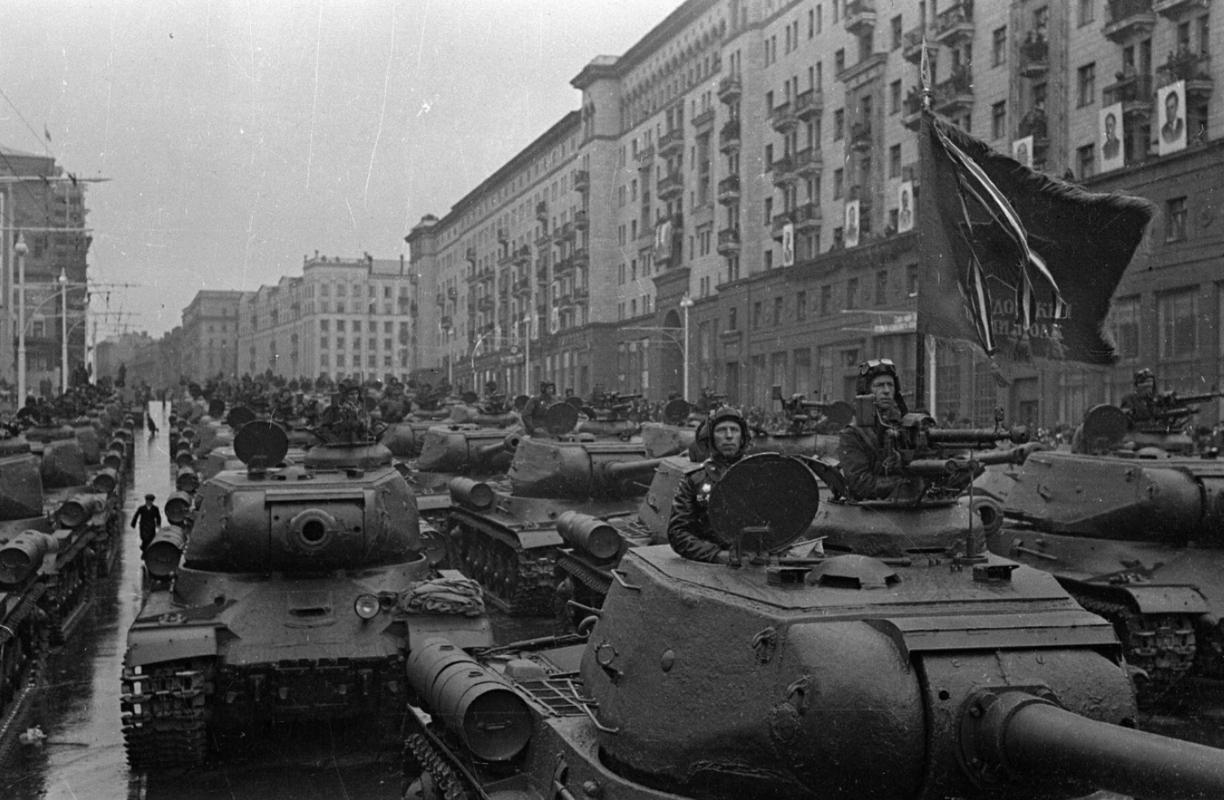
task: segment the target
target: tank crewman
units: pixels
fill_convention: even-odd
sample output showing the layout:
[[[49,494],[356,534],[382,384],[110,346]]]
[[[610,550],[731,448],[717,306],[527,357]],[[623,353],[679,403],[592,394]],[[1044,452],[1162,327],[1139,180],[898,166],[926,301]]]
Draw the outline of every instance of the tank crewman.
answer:
[[[677,486],[667,530],[669,543],[674,551],[685,558],[712,563],[730,563],[730,548],[711,530],[708,520],[708,505],[713,487],[726,473],[728,469],[742,458],[751,438],[751,430],[745,417],[736,409],[725,406],[713,410],[701,428],[707,450],[712,453],[699,468],[685,475]]]
[[[1156,378],[1152,370],[1146,368],[1136,371],[1133,379],[1134,391],[1121,399],[1121,409],[1132,423],[1142,423],[1156,420],[1157,401],[1156,390]]]
[[[908,411],[900,390],[896,367],[889,358],[868,360],[860,365],[856,388],[857,396],[871,395],[874,412],[874,421],[857,421],[841,430],[838,452],[840,465],[851,499],[862,500],[887,498],[900,487],[911,486],[920,479],[900,474],[901,464],[896,453],[886,453],[884,433],[888,427],[895,426]]]
[[[546,412],[553,403],[556,391],[555,383],[543,380],[540,384],[540,394],[529,399],[523,408],[521,414],[523,426],[528,435],[533,435],[538,427],[543,432]]]
[[[139,529],[142,553],[153,539],[162,522],[160,510],[154,503],[155,494],[145,494],[145,504],[137,509],[131,521],[131,527],[135,528],[139,523]]]

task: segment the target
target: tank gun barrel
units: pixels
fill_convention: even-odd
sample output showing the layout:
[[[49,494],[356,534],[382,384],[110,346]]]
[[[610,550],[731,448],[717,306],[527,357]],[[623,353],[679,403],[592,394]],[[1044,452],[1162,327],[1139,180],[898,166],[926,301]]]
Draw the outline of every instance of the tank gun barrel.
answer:
[[[1173,406],[1183,406],[1210,401],[1224,396],[1224,390],[1212,390],[1214,391],[1194,394],[1186,394],[1170,393],[1168,396],[1168,403]]]
[[[981,763],[1021,782],[1045,783],[1053,776],[1083,785],[1153,800],[1185,798],[1211,798],[1224,796],[1224,751],[1083,717],[1025,692],[1004,692],[977,699],[970,707],[969,722],[961,731],[971,731],[972,741],[961,740],[962,750],[968,763]]]
[[[518,445],[521,440],[521,436],[517,434],[509,434],[501,441],[492,443],[478,447],[475,451],[475,456],[478,461],[482,461],[490,459],[502,453],[513,453],[517,449]]]
[[[654,458],[610,463],[603,466],[603,473],[609,481],[629,480],[650,475],[662,462],[663,458]]]
[[[990,446],[1001,441],[1008,441],[1014,444],[1026,444],[1029,440],[1029,432],[1026,426],[1014,426],[1008,429],[932,429],[925,432],[928,442],[946,447],[980,448]]]

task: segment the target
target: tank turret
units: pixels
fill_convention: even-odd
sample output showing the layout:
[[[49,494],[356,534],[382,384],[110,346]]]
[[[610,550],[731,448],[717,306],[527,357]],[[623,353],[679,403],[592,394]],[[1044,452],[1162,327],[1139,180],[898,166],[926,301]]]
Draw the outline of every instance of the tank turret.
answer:
[[[1132,687],[1113,630],[1106,622],[1079,607],[1050,576],[995,555],[947,550],[891,561],[850,554],[798,560],[776,555],[806,531],[818,496],[817,480],[792,459],[746,458],[717,483],[710,499],[710,522],[745,555],[736,567],[686,561],[664,546],[639,547],[625,556],[604,607],[588,625],[589,638],[561,637],[470,651],[471,663],[428,642],[433,669],[410,673],[415,698],[406,745],[406,767],[422,797],[476,796],[514,785],[523,798],[566,797],[646,798],[812,798],[876,800],[899,798],[1070,798],[1103,789],[1155,798],[1209,798],[1224,793],[1224,751],[1135,731],[1138,716]],[[471,726],[469,708],[454,698],[492,696],[493,689],[518,695],[490,706],[489,726]]]
[[[471,646],[492,643],[479,586],[455,573],[436,571],[426,546],[439,535],[421,526],[412,494],[391,464],[391,453],[372,439],[364,420],[340,410],[324,420],[317,432],[321,439],[298,464],[284,464],[290,441],[280,424],[259,419],[246,422],[235,435],[234,449],[244,468],[222,471],[202,484],[194,498],[176,493],[165,502],[167,521],[143,552],[151,589],[129,632],[122,688],[122,717],[129,762],[137,769],[198,765],[207,757],[211,740],[253,735],[267,725],[291,721],[328,723],[361,718],[366,731],[387,734],[397,729],[406,704],[404,682],[408,643],[426,631]]]
[[[432,426],[422,437],[422,447],[415,466],[419,471],[488,474],[507,470],[522,437],[518,434],[469,425]]]

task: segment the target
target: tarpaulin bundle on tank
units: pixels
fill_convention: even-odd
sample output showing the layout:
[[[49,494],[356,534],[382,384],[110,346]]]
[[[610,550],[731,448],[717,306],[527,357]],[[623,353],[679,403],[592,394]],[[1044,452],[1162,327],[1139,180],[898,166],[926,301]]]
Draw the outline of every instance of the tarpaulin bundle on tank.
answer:
[[[480,616],[486,612],[480,585],[477,581],[461,576],[447,576],[416,583],[408,591],[401,594],[397,604],[397,611],[409,614],[461,614],[467,616]]]

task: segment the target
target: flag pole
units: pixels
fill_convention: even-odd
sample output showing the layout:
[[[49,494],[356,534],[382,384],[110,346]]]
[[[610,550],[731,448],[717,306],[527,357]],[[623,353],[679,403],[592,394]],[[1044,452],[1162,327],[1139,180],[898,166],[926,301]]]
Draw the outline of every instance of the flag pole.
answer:
[[[928,413],[937,418],[935,406],[936,388],[935,382],[936,366],[934,337],[924,334],[920,319],[916,312],[915,339],[915,405],[919,407],[926,398]],[[929,135],[925,118],[930,111],[932,95],[930,68],[924,22],[923,38],[921,46],[919,83],[922,120],[919,127],[919,136]],[[919,202],[930,202],[929,187],[927,197]],[[923,291],[923,284],[919,281],[918,292]],[[916,305],[921,309],[921,302]]]

